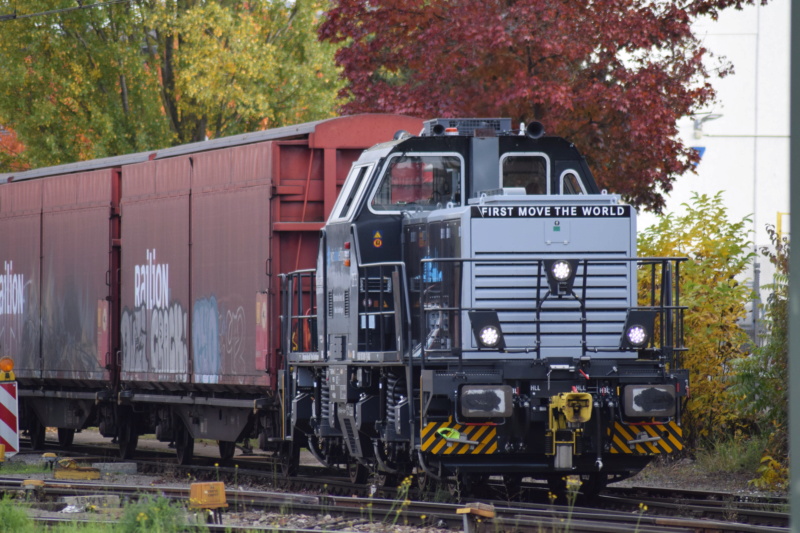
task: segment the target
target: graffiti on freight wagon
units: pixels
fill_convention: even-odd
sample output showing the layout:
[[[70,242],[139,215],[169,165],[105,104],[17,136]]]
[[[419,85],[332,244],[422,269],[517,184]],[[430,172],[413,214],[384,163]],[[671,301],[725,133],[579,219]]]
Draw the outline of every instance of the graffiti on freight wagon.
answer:
[[[37,287],[23,274],[14,272],[14,261],[3,261],[0,273],[0,355],[15,355],[18,370],[30,368],[39,360],[34,360],[39,346],[40,319],[37,306],[38,298]]]
[[[201,383],[218,383],[223,358],[234,374],[241,373],[250,368],[244,360],[245,326],[245,313],[243,307],[239,306],[234,310],[221,310],[216,297],[212,295],[207,298],[197,300],[193,307],[192,340],[193,344],[195,381]]]
[[[160,308],[165,307],[169,301],[169,264],[162,264],[156,263],[156,249],[150,250],[146,250],[147,263],[143,265],[136,265],[134,268],[134,284],[135,306],[137,308],[143,307],[147,309]]]
[[[188,351],[187,342],[187,314],[179,303],[174,303],[163,308],[148,310],[143,307],[131,310],[127,308],[122,311],[121,324],[122,348],[124,356],[124,370],[134,372],[152,372],[173,374],[187,372]]]
[[[14,274],[13,269],[13,261],[4,261],[3,271],[0,275],[0,315],[24,315],[24,293],[25,283],[23,274]]]
[[[153,372],[163,374],[185,374],[188,370],[188,315],[180,303],[170,301],[169,265],[165,263],[158,263],[156,250],[146,250],[146,263],[134,266],[134,309],[124,308],[121,318],[121,330],[124,370],[130,372]]]

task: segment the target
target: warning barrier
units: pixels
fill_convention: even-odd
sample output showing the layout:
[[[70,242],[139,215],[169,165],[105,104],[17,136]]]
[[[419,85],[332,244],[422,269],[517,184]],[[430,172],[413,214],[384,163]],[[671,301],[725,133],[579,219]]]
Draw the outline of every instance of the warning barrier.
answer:
[[[17,382],[2,382],[0,385],[0,444],[5,445],[5,455],[8,457],[15,455],[19,449],[18,401],[17,388]]]

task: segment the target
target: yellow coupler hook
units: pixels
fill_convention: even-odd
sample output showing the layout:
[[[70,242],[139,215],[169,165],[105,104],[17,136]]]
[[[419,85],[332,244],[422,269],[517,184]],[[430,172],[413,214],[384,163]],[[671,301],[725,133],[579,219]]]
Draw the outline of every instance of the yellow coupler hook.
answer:
[[[568,469],[572,468],[572,456],[577,453],[576,446],[577,437],[581,435],[584,430],[579,426],[591,420],[592,408],[592,396],[588,393],[569,392],[571,393],[561,393],[550,398],[549,411],[549,427],[546,433],[546,454],[555,456],[554,467]]]

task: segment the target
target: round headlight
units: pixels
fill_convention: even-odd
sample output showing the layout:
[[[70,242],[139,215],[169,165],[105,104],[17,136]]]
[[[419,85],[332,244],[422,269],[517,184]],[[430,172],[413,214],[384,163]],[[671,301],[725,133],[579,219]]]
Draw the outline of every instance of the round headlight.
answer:
[[[492,325],[489,325],[482,328],[480,332],[480,339],[482,344],[487,347],[493,347],[497,345],[499,341],[500,337],[500,333],[497,327]]]
[[[627,338],[631,345],[635,347],[640,347],[645,345],[648,339],[648,335],[647,331],[643,326],[637,325],[633,325],[627,330],[626,334]]]
[[[553,263],[551,270],[554,278],[559,281],[564,281],[570,278],[571,274],[571,265],[566,261],[560,260]]]

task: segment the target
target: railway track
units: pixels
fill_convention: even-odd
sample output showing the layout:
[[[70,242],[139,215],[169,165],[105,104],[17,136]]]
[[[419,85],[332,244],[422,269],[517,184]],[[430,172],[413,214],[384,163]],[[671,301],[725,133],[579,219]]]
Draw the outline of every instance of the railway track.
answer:
[[[141,450],[138,468],[141,473],[174,476],[176,486],[106,486],[72,483],[48,483],[48,493],[54,497],[71,493],[111,492],[127,496],[152,492],[180,500],[188,499],[188,479],[226,482],[229,503],[246,502],[248,509],[259,508],[266,512],[289,512],[313,515],[335,513],[347,521],[392,521],[417,526],[441,525],[450,529],[463,527],[463,517],[455,512],[475,499],[462,495],[462,503],[455,503],[459,495],[443,488],[422,493],[413,485],[407,493],[375,483],[354,486],[344,477],[324,468],[304,465],[299,476],[286,480],[281,478],[269,457],[262,455],[253,457],[241,456],[224,463],[214,457],[199,457],[194,466],[178,466],[170,452]],[[524,482],[517,496],[512,501],[499,480],[490,479],[483,489],[480,501],[492,506],[496,516],[491,520],[492,528],[499,531],[534,531],[561,530],[568,523],[571,531],[618,531],[622,526],[637,531],[707,531],[776,532],[788,531],[788,505],[785,499],[745,497],[730,494],[637,487],[611,488],[588,504],[580,499],[572,506],[553,505],[549,500],[546,485]],[[115,460],[113,448],[92,445],[75,447],[70,454],[88,462]],[[0,482],[1,490],[18,490],[19,479]],[[254,488],[242,491],[241,486]]]
[[[348,529],[361,523],[381,523],[387,526],[404,525],[458,529],[464,527],[464,517],[457,512],[465,508],[464,504],[428,502],[379,498],[361,498],[228,489],[227,496],[233,515],[240,508],[257,509],[263,512],[300,514],[314,516],[335,515],[339,524]],[[644,533],[654,532],[743,531],[785,531],[780,528],[758,528],[707,520],[670,518],[650,514],[566,506],[530,504],[509,505],[496,502],[488,507],[496,515],[482,524],[493,531],[554,531],[589,532],[618,531],[625,528]],[[152,487],[137,485],[96,484],[87,482],[59,482],[49,481],[36,492],[42,501],[51,501],[63,495],[115,494],[125,498],[139,498],[145,494],[164,496],[177,501],[188,501],[190,490],[186,487]],[[21,479],[0,478],[0,490],[10,492],[22,490]],[[56,520],[51,516],[41,518],[47,521]]]

